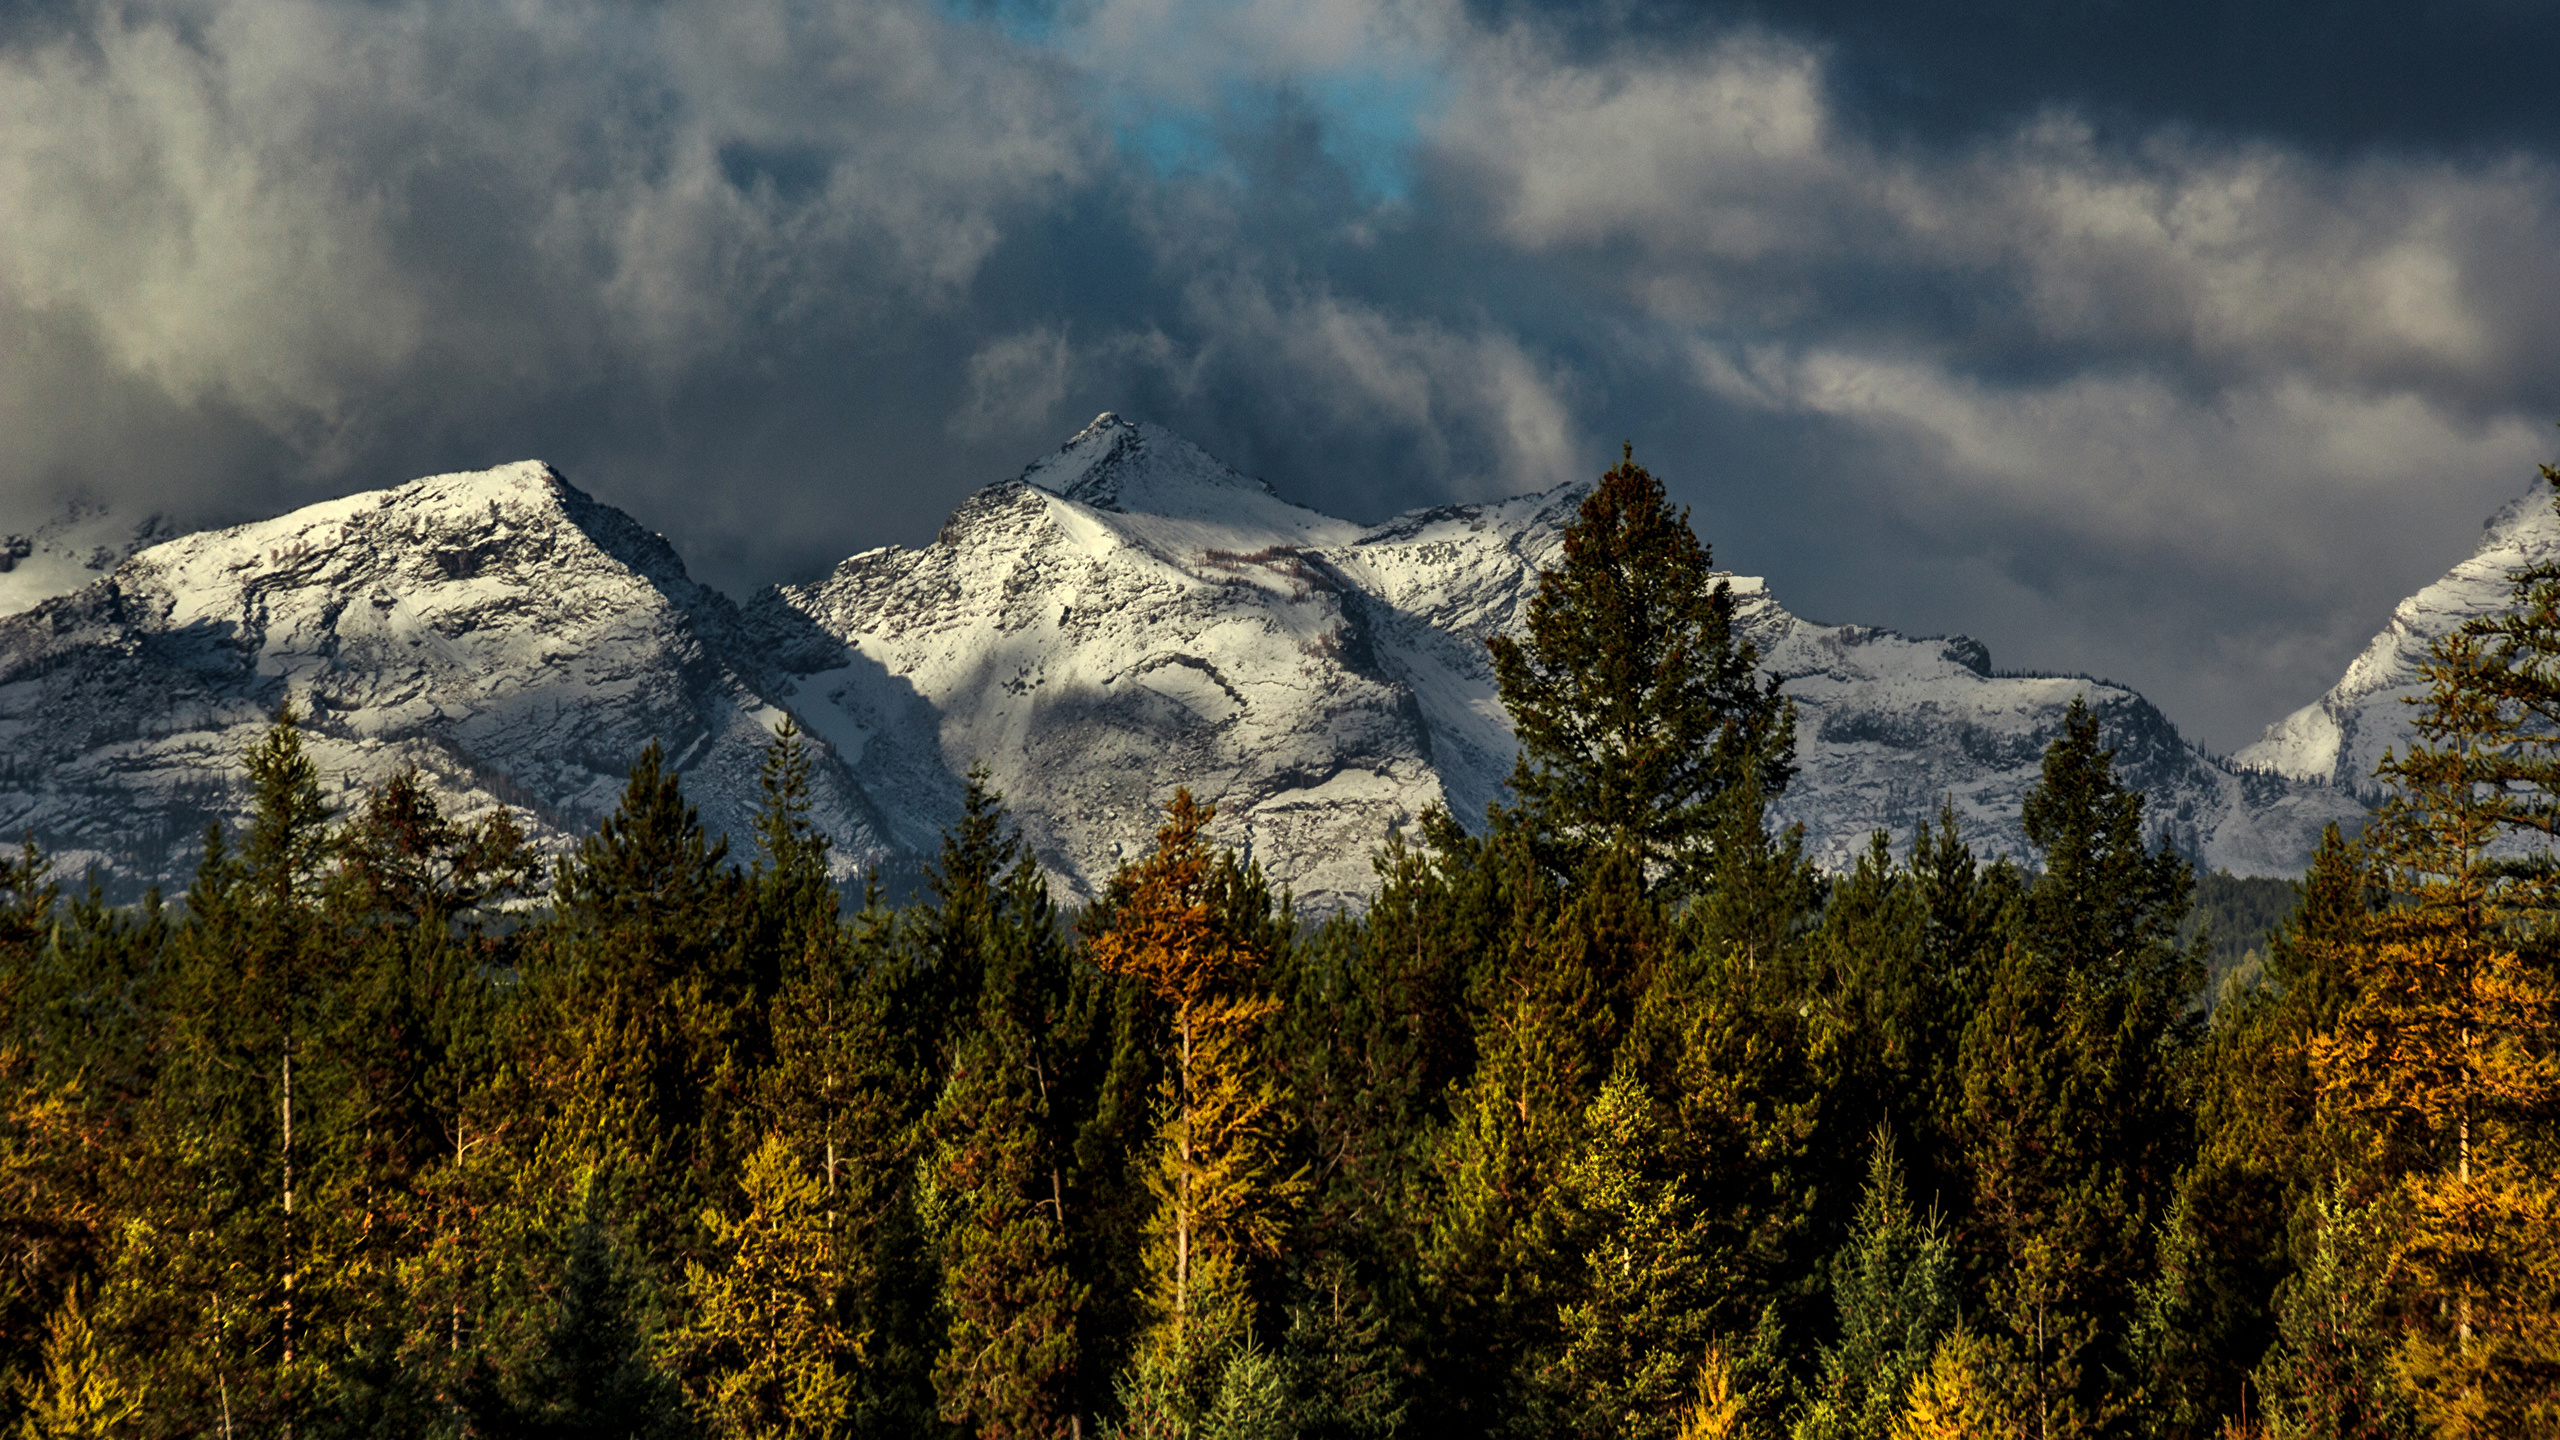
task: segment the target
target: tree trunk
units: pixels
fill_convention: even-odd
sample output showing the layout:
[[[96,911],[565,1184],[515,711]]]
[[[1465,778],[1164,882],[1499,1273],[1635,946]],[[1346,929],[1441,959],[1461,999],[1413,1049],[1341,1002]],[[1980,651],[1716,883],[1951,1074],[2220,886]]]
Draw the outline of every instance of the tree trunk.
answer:
[[[1190,1256],[1193,1196],[1192,1191],[1194,1155],[1192,1067],[1193,1061],[1193,1008],[1185,1003],[1181,1013],[1180,1074],[1178,1078],[1181,1128],[1175,1216],[1177,1275],[1176,1303],[1178,1320],[1187,1321],[1189,1306],[1188,1264]]]

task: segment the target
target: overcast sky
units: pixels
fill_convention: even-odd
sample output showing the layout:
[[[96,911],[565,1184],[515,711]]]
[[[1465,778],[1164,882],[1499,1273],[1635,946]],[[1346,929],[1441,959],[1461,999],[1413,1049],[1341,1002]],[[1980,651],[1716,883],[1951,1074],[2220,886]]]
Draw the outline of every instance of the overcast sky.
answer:
[[[244,518],[424,474],[537,455],[674,539],[697,573],[739,595],[879,543],[920,543],[967,491],[1010,476],[1104,408],[1170,425],[1299,501],[1357,519],[1596,475],[1626,438],[1693,511],[1716,556],[1812,619],[1979,636],[2002,667],[2085,671],[2135,684],[2200,741],[2228,750],[2325,689],[2398,600],[2469,552],[2482,521],[2560,447],[2560,109],[2548,96],[2560,14],[2529,0],[1651,4],[909,0],[0,0],[0,511],[21,524],[79,490],[200,520]]]

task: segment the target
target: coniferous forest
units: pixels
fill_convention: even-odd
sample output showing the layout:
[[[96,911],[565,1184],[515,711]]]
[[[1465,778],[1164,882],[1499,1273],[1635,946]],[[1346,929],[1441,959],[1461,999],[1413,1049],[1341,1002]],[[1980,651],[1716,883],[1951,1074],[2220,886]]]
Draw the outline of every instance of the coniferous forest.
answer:
[[[1523,751],[1508,803],[1471,829],[1442,814],[1380,850],[1366,912],[1311,919],[1203,833],[1212,813],[1167,775],[1162,829],[1087,908],[1062,909],[981,777],[914,904],[842,903],[805,801],[811,755],[786,724],[768,751],[764,816],[742,846],[705,833],[658,750],[639,755],[617,813],[556,864],[532,853],[504,816],[457,825],[412,778],[332,814],[288,707],[248,759],[253,818],[208,846],[185,896],[121,909],[59,885],[32,844],[0,876],[0,1420],[23,1436],[1632,1437],[2513,1436],[2560,1433],[2560,1078],[2554,1040],[2560,887],[2538,841],[2560,826],[2560,569],[2518,574],[2514,609],[2439,646],[2414,745],[2382,768],[2390,798],[2364,837],[2327,839],[2288,916],[2206,1009],[2207,934],[2181,941],[2197,882],[2150,834],[2089,713],[2075,708],[2024,808],[2032,866],[1975,856],[1953,813],[1826,876],[1763,816],[1791,778],[1792,712],[1747,645],[1687,519],[1631,458],[1602,479],[1496,670]]]

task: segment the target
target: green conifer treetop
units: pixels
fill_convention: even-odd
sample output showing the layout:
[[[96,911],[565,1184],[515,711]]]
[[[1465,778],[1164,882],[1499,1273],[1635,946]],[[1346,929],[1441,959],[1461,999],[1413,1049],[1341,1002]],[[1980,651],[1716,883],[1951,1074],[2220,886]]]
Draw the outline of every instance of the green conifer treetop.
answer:
[[[1527,643],[1501,635],[1489,641],[1500,694],[1523,750],[1511,784],[1523,811],[1553,837],[1578,850],[1615,841],[1638,845],[1649,862],[1667,862],[1711,841],[1720,801],[1748,797],[1755,827],[1760,803],[1781,793],[1792,772],[1793,715],[1773,676],[1761,679],[1755,647],[1734,637],[1731,584],[1715,575],[1684,510],[1674,511],[1659,480],[1632,461],[1631,446],[1619,465],[1606,472],[1565,534],[1562,567],[1544,572],[1526,615]]]

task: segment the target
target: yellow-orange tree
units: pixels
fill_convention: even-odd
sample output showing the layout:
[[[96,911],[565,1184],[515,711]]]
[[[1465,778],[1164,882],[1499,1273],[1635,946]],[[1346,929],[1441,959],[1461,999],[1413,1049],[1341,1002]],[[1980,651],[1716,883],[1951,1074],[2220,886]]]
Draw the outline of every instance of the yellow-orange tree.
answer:
[[[2404,1330],[2392,1367],[2424,1424],[2437,1435],[2560,1434],[2560,1188],[2550,1179],[2560,1128],[2560,1071],[2552,1056],[2560,993],[2553,980],[2556,876],[2548,850],[2560,773],[2560,567],[2542,565],[2516,574],[2513,611],[2463,626],[2431,651],[2415,742],[2378,772],[2395,790],[2375,825],[2376,848],[2396,897],[2351,959],[2353,992],[2333,1031],[2313,1042],[2313,1061],[2324,1105],[2362,1136],[2368,1192],[2395,1223],[2390,1276]]]
[[[1180,788],[1170,802],[1154,851],[1116,876],[1107,899],[1112,919],[1090,944],[1090,958],[1103,970],[1137,979],[1169,1009],[1171,1061],[1160,1093],[1159,1156],[1149,1181],[1156,1208],[1148,1228],[1144,1267],[1155,1324],[1140,1338],[1131,1401],[1134,1422],[1162,1406],[1187,1419],[1206,1401],[1226,1361],[1249,1336],[1252,1320],[1247,1263],[1276,1249],[1286,1211],[1302,1182],[1280,1170],[1281,1098],[1276,1080],[1255,1060],[1256,1039],[1278,1006],[1260,986],[1268,948],[1238,916],[1237,896],[1258,890],[1225,853],[1214,854],[1201,833],[1215,813]]]

